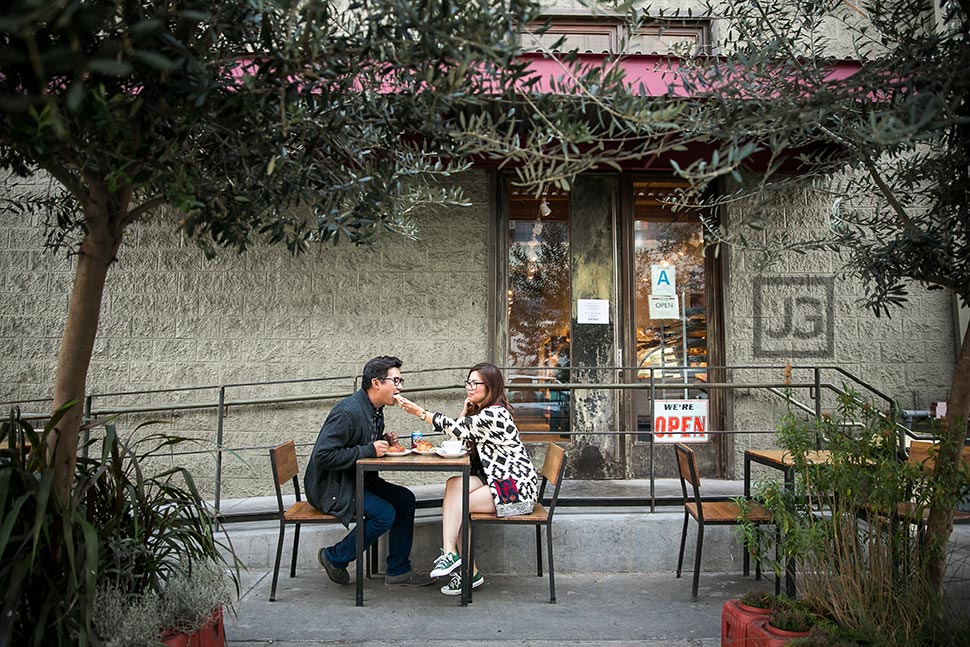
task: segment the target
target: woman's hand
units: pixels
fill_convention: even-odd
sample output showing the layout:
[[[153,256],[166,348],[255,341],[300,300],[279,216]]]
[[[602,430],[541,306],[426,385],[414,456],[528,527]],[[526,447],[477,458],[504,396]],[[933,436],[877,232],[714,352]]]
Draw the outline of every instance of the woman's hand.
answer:
[[[394,395],[397,403],[405,412],[415,416],[420,417],[424,409],[415,403],[400,395]]]
[[[468,415],[469,410],[473,407],[473,403],[470,398],[466,397],[460,417],[464,417]]]

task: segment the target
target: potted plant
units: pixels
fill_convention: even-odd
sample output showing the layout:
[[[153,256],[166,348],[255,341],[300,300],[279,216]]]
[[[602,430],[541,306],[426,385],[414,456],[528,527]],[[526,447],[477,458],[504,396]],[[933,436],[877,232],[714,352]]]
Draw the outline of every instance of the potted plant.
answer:
[[[106,643],[127,631],[125,614],[114,615],[108,623],[97,624],[96,614],[101,604],[113,596],[124,608],[143,611],[131,614],[131,623],[154,627],[152,642],[157,646],[161,632],[165,595],[171,596],[183,575],[193,578],[213,563],[238,584],[238,562],[227,539],[217,540],[209,508],[196,489],[192,475],[182,467],[169,467],[155,460],[165,451],[189,440],[135,430],[131,442],[119,438],[113,425],[103,425],[103,433],[94,433],[78,459],[69,499],[65,504],[53,496],[53,478],[47,440],[66,410],[77,403],[70,403],[55,413],[39,433],[15,411],[0,426],[0,442],[16,443],[30,450],[0,453],[0,537],[0,578],[6,588],[0,611],[0,644],[27,647],[54,647]],[[215,610],[210,606],[200,612],[209,617]]]
[[[231,578],[223,565],[213,561],[197,563],[192,569],[183,567],[179,573],[170,578],[161,592],[149,591],[138,593],[124,592],[113,586],[99,587],[93,626],[104,647],[156,647],[160,642],[168,647],[222,647],[225,643],[223,616],[224,605],[231,606],[234,598]]]
[[[785,647],[863,647],[871,643],[854,633],[826,620],[822,620],[814,625],[807,636],[794,638],[785,643]]]
[[[967,635],[967,615],[955,612],[945,601],[944,590],[934,587],[924,559],[928,546],[912,539],[912,528],[889,515],[871,514],[872,510],[895,510],[915,493],[921,502],[957,500],[965,482],[959,478],[929,478],[898,458],[897,423],[892,417],[861,401],[852,391],[838,398],[837,408],[829,415],[805,422],[792,412],[783,419],[779,432],[779,446],[790,453],[796,466],[794,482],[782,484],[776,479],[764,481],[757,489],[756,499],[771,513],[773,521],[784,529],[780,555],[797,563],[799,593],[814,602],[816,614],[836,620],[842,629],[871,637],[872,642],[899,647],[961,644],[953,637]],[[781,573],[785,562],[772,559],[771,547],[761,544],[759,558]],[[792,627],[799,619],[792,612],[771,623],[776,628]],[[811,462],[807,455],[820,445],[829,451],[825,462]],[[744,524],[745,538],[753,538],[758,531],[756,524]]]
[[[749,643],[749,638],[757,631],[757,627],[766,623],[771,610],[777,603],[777,597],[769,592],[761,590],[757,590],[746,593],[739,599],[731,599],[726,601],[722,608],[721,643],[723,647],[743,646]]]
[[[787,640],[791,638],[808,636],[811,629],[821,619],[806,604],[800,601],[784,599],[772,608],[764,628],[769,635]]]

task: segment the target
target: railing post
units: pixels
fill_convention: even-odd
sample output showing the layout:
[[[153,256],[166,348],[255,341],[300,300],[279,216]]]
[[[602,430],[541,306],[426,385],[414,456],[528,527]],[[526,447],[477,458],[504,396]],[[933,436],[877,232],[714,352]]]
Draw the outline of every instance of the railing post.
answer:
[[[653,367],[650,368],[650,396],[651,410],[649,414],[651,421],[649,450],[650,462],[650,472],[649,476],[650,486],[650,512],[654,514],[655,510],[655,436],[652,428],[653,410],[655,406],[655,399],[656,393]]]
[[[84,458],[88,458],[88,448],[90,436],[90,430],[86,425],[91,420],[92,400],[92,396],[90,395],[85,396],[82,419],[82,425],[84,426],[82,451],[82,455]]]
[[[821,439],[818,430],[818,425],[822,417],[821,381],[820,374],[821,370],[819,366],[813,367],[814,379],[814,391],[816,423],[816,430],[815,434],[816,444],[816,449],[821,450]]]
[[[221,505],[221,482],[222,460],[223,440],[224,418],[225,392],[226,386],[220,386],[217,413],[217,438],[215,480],[215,495],[214,506],[216,518],[218,518]]]

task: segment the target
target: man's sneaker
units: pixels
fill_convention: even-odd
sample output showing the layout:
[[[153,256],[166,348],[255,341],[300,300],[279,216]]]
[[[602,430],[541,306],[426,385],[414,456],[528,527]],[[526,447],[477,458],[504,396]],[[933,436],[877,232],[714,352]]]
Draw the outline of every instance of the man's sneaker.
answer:
[[[326,571],[329,577],[333,582],[344,586],[350,582],[350,577],[346,567],[337,567],[327,559],[325,552],[325,548],[321,548],[318,554],[318,559],[321,565]]]
[[[461,565],[461,558],[458,554],[449,552],[447,554],[442,548],[440,556],[435,561],[433,569],[429,575],[434,578],[448,575]]]
[[[460,572],[456,572],[452,576],[448,584],[444,586],[442,586],[440,590],[442,594],[450,596],[456,596],[461,594],[462,582]],[[484,583],[484,578],[481,572],[476,572],[472,577],[471,584],[471,588],[477,588]]]
[[[416,587],[427,586],[435,582],[430,576],[419,573],[413,569],[403,574],[395,576],[385,576],[385,586],[412,586]]]

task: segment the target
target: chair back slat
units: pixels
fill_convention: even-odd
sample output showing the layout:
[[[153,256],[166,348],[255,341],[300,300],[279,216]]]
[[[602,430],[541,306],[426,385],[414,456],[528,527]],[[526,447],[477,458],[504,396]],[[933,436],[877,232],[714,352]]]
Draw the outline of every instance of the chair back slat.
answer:
[[[695,457],[693,450],[681,443],[676,443],[674,447],[677,459],[680,479],[685,500],[689,499],[691,495],[687,491],[688,482],[692,487],[693,499],[700,507],[700,495],[699,493],[700,481],[697,471]]]
[[[565,450],[554,443],[549,443],[541,473],[550,482],[554,485],[558,485],[562,474],[565,456]]]
[[[272,460],[274,467],[274,475],[277,485],[281,486],[298,475],[299,468],[298,467],[295,446],[295,442],[291,440],[270,450]]]

